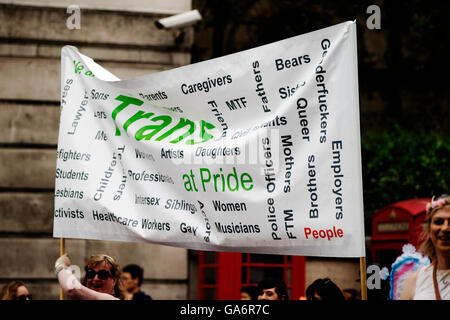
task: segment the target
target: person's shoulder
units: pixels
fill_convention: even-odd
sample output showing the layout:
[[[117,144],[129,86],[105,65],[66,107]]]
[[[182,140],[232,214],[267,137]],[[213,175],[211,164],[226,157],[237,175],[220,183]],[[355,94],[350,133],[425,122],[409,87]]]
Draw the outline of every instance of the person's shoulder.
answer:
[[[402,289],[402,290],[400,298],[402,300],[413,300],[416,287],[416,284],[418,276],[422,268],[419,269],[413,272],[408,276]]]
[[[141,291],[140,291],[136,293],[135,293],[133,297],[133,300],[152,300],[151,296],[147,295],[145,292]]]

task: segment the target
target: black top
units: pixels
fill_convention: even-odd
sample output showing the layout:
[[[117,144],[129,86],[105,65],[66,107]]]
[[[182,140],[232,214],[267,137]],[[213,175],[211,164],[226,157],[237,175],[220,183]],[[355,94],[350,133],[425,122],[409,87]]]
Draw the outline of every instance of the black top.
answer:
[[[151,296],[148,295],[144,292],[142,291],[138,291],[140,292],[134,293],[132,301],[133,300],[152,300]]]

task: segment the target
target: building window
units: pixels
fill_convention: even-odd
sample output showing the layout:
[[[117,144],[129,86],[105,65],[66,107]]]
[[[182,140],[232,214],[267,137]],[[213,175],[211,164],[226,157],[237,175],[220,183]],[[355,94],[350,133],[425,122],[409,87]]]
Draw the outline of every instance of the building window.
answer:
[[[199,260],[198,269],[198,300],[204,300],[239,299],[241,286],[255,285],[263,279],[271,278],[283,280],[287,286],[289,295],[291,299],[297,299],[304,294],[305,288],[305,258],[300,256],[257,254],[242,253],[212,252],[198,251]]]

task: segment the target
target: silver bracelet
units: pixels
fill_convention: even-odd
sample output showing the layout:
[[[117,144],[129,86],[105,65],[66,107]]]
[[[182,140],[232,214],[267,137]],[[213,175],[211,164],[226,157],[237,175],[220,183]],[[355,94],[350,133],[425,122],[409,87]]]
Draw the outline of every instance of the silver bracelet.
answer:
[[[59,272],[63,270],[64,269],[66,269],[66,266],[62,263],[60,262],[56,264],[55,267],[55,273],[57,277],[59,273]]]

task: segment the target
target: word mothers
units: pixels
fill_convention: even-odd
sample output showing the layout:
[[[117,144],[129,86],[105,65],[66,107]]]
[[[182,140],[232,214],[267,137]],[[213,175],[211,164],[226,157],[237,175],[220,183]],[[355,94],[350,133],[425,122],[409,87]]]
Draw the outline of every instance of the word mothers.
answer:
[[[171,124],[173,120],[171,116],[167,115],[158,115],[154,117],[155,113],[142,110],[138,110],[136,113],[123,123],[123,128],[128,135],[128,128],[139,120],[148,119],[150,124],[142,126],[135,132],[134,137],[137,141],[145,140],[149,140],[166,128]],[[207,132],[207,130],[211,130],[215,128],[215,126],[203,120],[199,121],[200,127],[198,131],[197,126],[193,121],[184,118],[180,118],[177,124],[156,138],[155,141],[161,141],[167,138],[176,132],[181,131],[185,133],[169,141],[171,143],[175,144],[199,131],[200,142],[193,139],[186,140],[186,145],[192,145],[206,142],[215,137]],[[144,103],[142,100],[132,97],[120,95],[114,99],[123,102],[112,111],[112,118],[116,127],[115,135],[120,137],[121,133],[116,119],[119,113],[131,105],[140,106]]]
[[[291,176],[293,171],[294,161],[294,157],[292,156],[292,152],[291,147],[293,147],[292,136],[290,135],[283,135],[285,136],[281,136],[281,140],[283,148],[283,153],[285,157],[285,176],[283,192],[288,193],[291,191]]]

